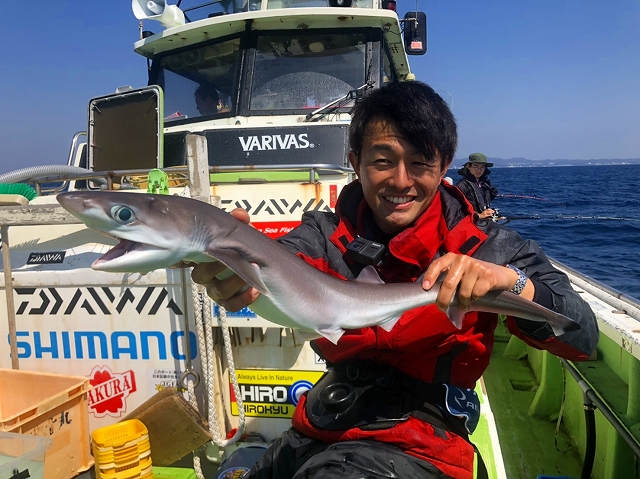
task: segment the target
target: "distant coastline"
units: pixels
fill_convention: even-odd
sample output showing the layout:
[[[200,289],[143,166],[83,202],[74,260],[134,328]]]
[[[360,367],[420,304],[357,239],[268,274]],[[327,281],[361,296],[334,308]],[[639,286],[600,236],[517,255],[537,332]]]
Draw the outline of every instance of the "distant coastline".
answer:
[[[553,167],[576,166],[628,165],[633,164],[640,164],[640,158],[630,159],[593,159],[589,160],[563,159],[558,159],[532,160],[524,158],[512,158],[508,159],[498,158],[493,158],[489,157],[488,161],[494,164],[493,168],[515,168],[538,167]],[[466,158],[458,158],[453,160],[452,169],[461,168],[467,160]]]

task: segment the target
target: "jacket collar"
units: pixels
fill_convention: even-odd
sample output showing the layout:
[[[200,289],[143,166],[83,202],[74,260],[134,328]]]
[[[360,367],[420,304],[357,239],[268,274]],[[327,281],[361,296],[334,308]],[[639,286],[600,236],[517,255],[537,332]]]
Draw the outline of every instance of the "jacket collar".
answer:
[[[354,181],[343,188],[336,206],[336,213],[340,216],[353,237],[357,235],[385,244],[392,256],[386,258],[378,269],[388,280],[394,278],[400,281],[405,281],[410,277],[413,281],[431,263],[437,254],[447,250],[468,254],[472,253],[486,237],[473,223],[473,209],[458,189],[443,181],[429,206],[412,225],[394,236],[386,235],[375,223],[372,211],[366,202],[359,181]],[[462,247],[473,236],[478,241],[471,241],[472,248]]]

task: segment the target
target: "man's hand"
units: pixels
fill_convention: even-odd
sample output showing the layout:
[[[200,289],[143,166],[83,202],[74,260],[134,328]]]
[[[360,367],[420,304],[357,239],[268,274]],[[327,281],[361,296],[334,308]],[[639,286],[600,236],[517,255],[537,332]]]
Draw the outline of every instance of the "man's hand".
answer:
[[[469,256],[452,253],[448,253],[430,263],[423,279],[422,285],[425,290],[430,289],[442,273],[446,273],[436,300],[436,306],[442,311],[446,310],[457,291],[461,309],[468,308],[473,301],[485,295],[492,290],[509,290],[513,288],[518,278],[517,273],[509,268],[475,259]],[[526,285],[520,296],[526,299],[532,300],[536,289],[528,279]]]
[[[253,303],[258,297],[260,293],[256,289],[249,287],[245,281],[237,275],[231,272],[223,263],[217,261],[215,262],[198,264],[193,269],[191,275],[193,281],[206,287],[207,293],[214,301],[229,311],[237,311]],[[249,215],[246,210],[239,208],[235,208],[230,214],[240,221],[248,224],[250,220]],[[216,278],[219,275],[222,279]]]
[[[483,211],[484,212],[479,213],[479,218],[484,219],[492,217],[495,213],[495,210],[491,209],[492,208],[488,208]]]

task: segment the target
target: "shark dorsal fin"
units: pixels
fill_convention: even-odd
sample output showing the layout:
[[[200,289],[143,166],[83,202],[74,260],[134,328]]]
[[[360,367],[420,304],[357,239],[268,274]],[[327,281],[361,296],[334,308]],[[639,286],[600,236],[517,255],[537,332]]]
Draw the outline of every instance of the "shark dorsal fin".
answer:
[[[355,281],[363,283],[376,284],[385,284],[382,280],[374,267],[368,264],[361,272],[358,276]]]

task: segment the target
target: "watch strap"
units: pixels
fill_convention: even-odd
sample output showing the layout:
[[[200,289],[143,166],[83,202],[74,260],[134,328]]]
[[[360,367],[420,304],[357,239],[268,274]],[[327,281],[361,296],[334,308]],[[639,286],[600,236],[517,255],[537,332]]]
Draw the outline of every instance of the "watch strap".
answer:
[[[514,271],[518,274],[518,278],[513,288],[509,291],[515,294],[520,295],[524,289],[528,278],[523,271],[514,266],[510,264],[507,264],[506,267]]]

